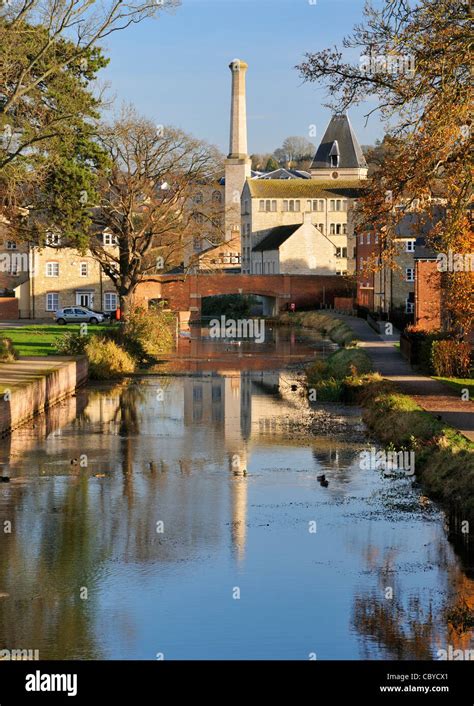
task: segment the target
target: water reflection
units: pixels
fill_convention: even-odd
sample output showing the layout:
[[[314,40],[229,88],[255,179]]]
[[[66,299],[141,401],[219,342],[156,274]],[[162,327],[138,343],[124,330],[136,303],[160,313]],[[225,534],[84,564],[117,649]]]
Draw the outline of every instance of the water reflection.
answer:
[[[306,658],[313,650],[320,658],[431,658],[439,645],[472,645],[472,633],[456,634],[444,616],[445,609],[473,592],[473,584],[446,541],[442,515],[434,508],[421,509],[409,480],[390,481],[358,467],[358,453],[364,441],[356,411],[346,420],[351,433],[309,436],[303,423],[308,412],[295,384],[296,372],[226,370],[220,373],[202,373],[177,377],[148,377],[113,386],[85,390],[40,421],[15,433],[1,449],[2,472],[11,476],[11,483],[0,485],[0,521],[11,521],[12,531],[1,535],[0,576],[0,597],[0,648],[39,648],[41,658],[152,658],[161,650],[167,658]],[[316,477],[323,471],[330,482],[322,489]],[[242,598],[235,602],[231,592],[238,585]],[[318,523],[315,535],[308,531],[310,521]],[[393,588],[393,598],[386,599],[386,587]]]

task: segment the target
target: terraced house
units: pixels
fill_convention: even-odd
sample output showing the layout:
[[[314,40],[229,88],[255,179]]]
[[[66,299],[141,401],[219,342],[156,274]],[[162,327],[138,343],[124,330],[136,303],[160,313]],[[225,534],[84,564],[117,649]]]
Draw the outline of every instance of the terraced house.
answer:
[[[59,235],[49,234],[43,247],[4,239],[0,243],[0,255],[2,266],[0,276],[0,318],[6,319],[29,318],[53,318],[57,309],[71,306],[79,306],[109,312],[115,312],[118,306],[118,296],[114,285],[103,273],[99,264],[88,251],[82,253],[72,247],[63,247]],[[105,247],[115,248],[111,234],[101,234]]]

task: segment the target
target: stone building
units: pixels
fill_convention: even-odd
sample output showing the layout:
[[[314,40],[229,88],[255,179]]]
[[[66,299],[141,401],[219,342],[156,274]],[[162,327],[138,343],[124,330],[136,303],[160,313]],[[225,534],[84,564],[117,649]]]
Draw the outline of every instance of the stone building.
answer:
[[[242,196],[242,273],[257,274],[256,266],[260,259],[255,254],[262,251],[260,243],[273,235],[275,230],[285,226],[311,224],[315,232],[311,238],[316,250],[311,251],[308,238],[309,228],[299,228],[297,236],[291,238],[291,246],[299,263],[293,273],[308,274],[324,273],[342,275],[354,272],[354,242],[351,209],[363,186],[363,182],[327,182],[313,179],[269,180],[247,180]],[[290,258],[283,270],[291,275]]]
[[[118,306],[118,295],[112,282],[104,275],[98,262],[94,260],[88,251],[82,253],[73,248],[61,246],[61,241],[59,235],[49,235],[44,246],[40,247],[25,243],[8,240],[0,241],[0,291],[4,296],[10,294],[16,301],[16,316],[8,318],[53,318],[57,309],[69,306],[81,306],[99,311],[114,312]],[[101,236],[104,240],[104,245],[114,248],[110,235],[106,234]],[[2,304],[0,301],[0,318]]]

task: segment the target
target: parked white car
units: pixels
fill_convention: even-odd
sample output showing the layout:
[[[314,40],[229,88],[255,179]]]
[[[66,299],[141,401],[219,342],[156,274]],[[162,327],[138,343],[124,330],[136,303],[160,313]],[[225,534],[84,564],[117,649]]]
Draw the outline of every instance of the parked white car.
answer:
[[[84,307],[66,307],[68,308],[59,309],[55,315],[55,320],[59,325],[63,325],[67,323],[78,323],[87,322],[91,324],[96,324],[101,323],[106,320],[107,317],[102,313],[93,311]]]

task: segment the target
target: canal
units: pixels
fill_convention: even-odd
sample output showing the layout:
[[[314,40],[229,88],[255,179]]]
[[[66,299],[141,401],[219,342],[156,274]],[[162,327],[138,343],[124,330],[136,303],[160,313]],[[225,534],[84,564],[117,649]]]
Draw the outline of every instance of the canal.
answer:
[[[312,334],[279,329],[268,333],[265,344],[211,340],[199,331],[181,340],[179,353],[145,374],[116,384],[92,384],[1,442],[0,469],[11,481],[0,485],[0,650],[37,649],[41,659],[436,659],[440,648],[474,648],[472,633],[456,631],[447,613],[474,604],[474,578],[448,540],[444,515],[407,476],[386,478],[378,471],[361,469],[360,452],[371,444],[357,409],[316,405],[311,411],[301,390],[301,364],[329,353],[334,346]]]

